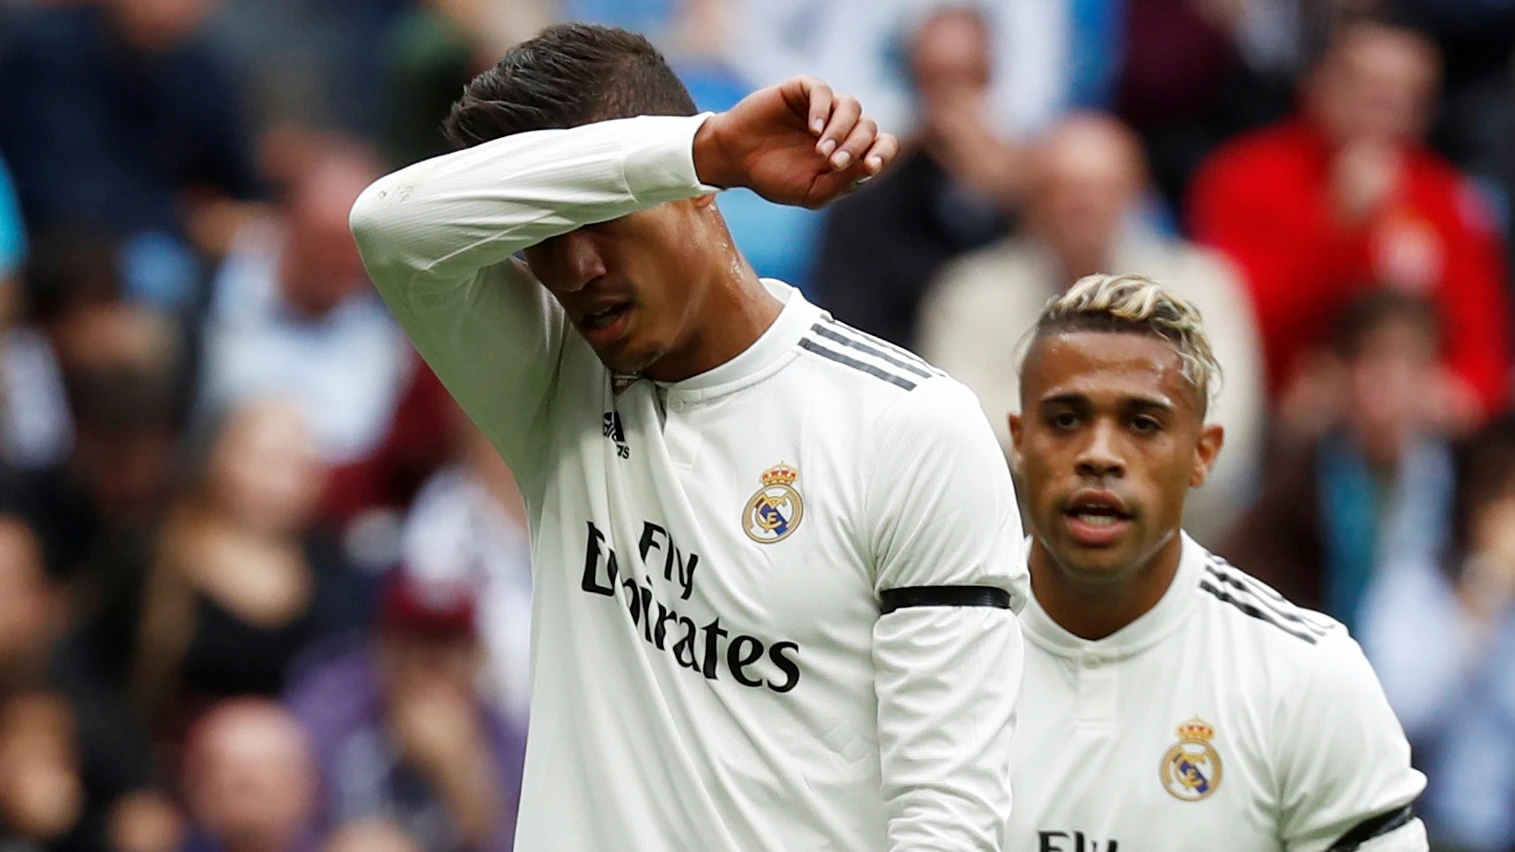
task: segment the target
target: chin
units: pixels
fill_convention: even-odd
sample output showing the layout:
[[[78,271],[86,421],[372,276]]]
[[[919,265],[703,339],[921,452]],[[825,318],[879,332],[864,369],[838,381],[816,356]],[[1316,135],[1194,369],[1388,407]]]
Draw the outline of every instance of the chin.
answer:
[[[1128,543],[1124,542],[1105,547],[1091,547],[1076,541],[1066,539],[1050,541],[1044,539],[1043,543],[1052,559],[1062,573],[1085,583],[1113,582],[1125,576],[1135,558]]]
[[[657,358],[644,353],[640,353],[631,348],[618,346],[611,351],[596,351],[596,355],[605,366],[612,371],[619,374],[639,374],[654,362]]]
[[[1065,574],[1086,584],[1095,585],[1108,582],[1113,584],[1128,575],[1129,561],[1116,552],[1105,550],[1093,551],[1083,548],[1076,548],[1057,555],[1057,562]]]

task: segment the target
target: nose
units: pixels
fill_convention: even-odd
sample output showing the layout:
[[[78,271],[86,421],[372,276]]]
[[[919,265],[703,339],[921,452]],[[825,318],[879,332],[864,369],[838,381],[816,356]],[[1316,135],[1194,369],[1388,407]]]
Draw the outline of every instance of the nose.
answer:
[[[577,292],[593,281],[605,275],[606,269],[598,248],[592,236],[581,231],[573,231],[542,243],[537,249],[547,255],[548,270],[538,276],[549,289],[565,293]]]
[[[1101,421],[1086,433],[1090,436],[1080,449],[1076,459],[1076,472],[1081,476],[1101,479],[1109,477],[1120,478],[1124,476],[1125,466],[1117,427],[1113,424]]]

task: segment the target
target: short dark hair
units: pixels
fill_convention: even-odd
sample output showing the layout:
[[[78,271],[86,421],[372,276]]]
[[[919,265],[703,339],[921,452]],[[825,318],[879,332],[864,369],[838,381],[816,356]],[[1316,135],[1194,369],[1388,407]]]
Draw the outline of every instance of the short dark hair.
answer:
[[[1353,300],[1337,316],[1330,343],[1338,357],[1349,360],[1358,356],[1372,333],[1393,323],[1405,323],[1422,334],[1432,348],[1439,345],[1440,329],[1439,317],[1433,304],[1425,297],[1390,289],[1374,289]]]
[[[562,129],[600,121],[644,115],[695,115],[698,111],[692,97],[662,55],[646,38],[622,29],[577,23],[550,26],[536,36],[510,48],[498,64],[470,82],[444,122],[444,135],[458,149],[517,133],[545,129]]]

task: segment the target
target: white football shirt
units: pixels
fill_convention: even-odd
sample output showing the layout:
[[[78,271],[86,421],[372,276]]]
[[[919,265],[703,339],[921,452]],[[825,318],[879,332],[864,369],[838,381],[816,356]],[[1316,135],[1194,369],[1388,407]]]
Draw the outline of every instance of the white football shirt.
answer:
[[[669,385],[613,377],[514,253],[556,234],[704,192],[692,164],[692,139],[703,118],[648,117],[512,136],[411,166],[370,186],[352,211],[354,233],[374,281],[426,360],[513,468],[528,506],[534,561],[532,709],[517,848],[521,852],[804,852],[808,850],[1000,850],[1010,804],[1009,755],[1022,651],[1016,615],[1027,594],[1018,511],[1002,456],[972,393],[912,355],[839,324],[784,283],[764,282],[784,306],[776,322],[744,354],[701,375]],[[933,600],[937,587],[955,587],[962,606],[909,606],[881,615],[900,596]]]
[[[1425,852],[1426,833],[1409,808],[1424,786],[1424,777],[1410,766],[1410,747],[1364,655],[1344,627],[1323,615],[1296,607],[1260,582],[1214,556],[1185,535],[1180,569],[1160,603],[1137,620],[1104,640],[1085,641],[1060,628],[1033,599],[1021,617],[1027,643],[1023,690],[1035,699],[1023,702],[1014,748],[1011,848],[1036,852],[1341,852]]]

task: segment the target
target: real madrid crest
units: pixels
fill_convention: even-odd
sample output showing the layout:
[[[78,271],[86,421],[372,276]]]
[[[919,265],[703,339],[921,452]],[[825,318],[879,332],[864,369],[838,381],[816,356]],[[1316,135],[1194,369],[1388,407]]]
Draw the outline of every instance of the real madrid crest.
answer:
[[[1172,746],[1163,757],[1160,767],[1160,776],[1166,790],[1175,797],[1185,801],[1198,801],[1211,795],[1222,781],[1222,764],[1220,756],[1210,742],[1215,735],[1214,727],[1196,717],[1177,727],[1179,742]]]
[[[754,541],[765,544],[777,542],[789,536],[799,524],[803,515],[803,504],[801,496],[793,486],[799,476],[796,469],[781,462],[760,475],[762,486],[746,505],[742,519],[745,532]]]

